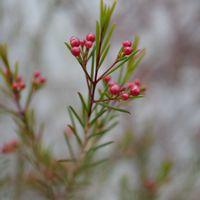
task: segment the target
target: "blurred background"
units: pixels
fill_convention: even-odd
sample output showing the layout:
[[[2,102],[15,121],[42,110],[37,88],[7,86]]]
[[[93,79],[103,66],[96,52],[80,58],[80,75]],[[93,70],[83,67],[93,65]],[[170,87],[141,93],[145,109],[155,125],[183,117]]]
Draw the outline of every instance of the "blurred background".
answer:
[[[199,169],[200,151],[200,49],[200,0],[119,0],[113,20],[117,25],[112,42],[113,51],[110,52],[110,57],[105,65],[111,63],[122,41],[128,39],[134,39],[134,35],[139,35],[141,39],[140,47],[147,50],[146,56],[137,70],[133,78],[139,78],[145,83],[147,90],[145,98],[134,102],[130,107],[133,116],[121,116],[121,124],[108,136],[116,139],[116,144],[103,153],[109,154],[111,158],[107,171],[109,174],[109,178],[99,181],[101,175],[95,175],[93,179],[95,184],[89,188],[88,193],[91,198],[94,193],[96,199],[144,199],[142,186],[154,194],[146,199],[181,200],[188,199],[199,200],[200,193],[199,189],[200,183]],[[34,69],[40,69],[48,79],[47,87],[38,93],[37,98],[33,103],[37,111],[38,121],[44,121],[46,125],[45,134],[45,142],[53,147],[57,156],[63,155],[65,147],[62,137],[63,130],[68,120],[66,109],[67,105],[71,104],[79,106],[76,91],[86,91],[86,89],[81,70],[75,60],[64,46],[64,41],[68,40],[73,35],[83,38],[89,32],[95,32],[95,21],[98,17],[99,0],[50,0],[46,1],[32,0],[0,0],[0,43],[6,42],[9,48],[10,58],[13,62],[18,60],[22,74],[26,76],[28,82]],[[14,132],[14,126],[8,118],[0,116],[0,145],[16,136]],[[167,168],[166,174],[159,188],[154,189],[159,172]],[[137,186],[142,179],[141,185]],[[4,101],[2,96],[0,101]]]

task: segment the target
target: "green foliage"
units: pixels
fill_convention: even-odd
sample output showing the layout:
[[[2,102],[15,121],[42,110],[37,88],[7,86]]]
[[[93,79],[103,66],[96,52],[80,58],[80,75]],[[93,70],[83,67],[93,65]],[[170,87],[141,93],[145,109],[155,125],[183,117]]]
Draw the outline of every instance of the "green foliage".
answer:
[[[105,4],[103,0],[100,0],[100,19],[96,23],[96,41],[91,50],[83,48],[84,50],[80,56],[75,57],[82,70],[86,81],[88,92],[86,95],[78,92],[81,108],[80,112],[72,106],[68,106],[68,111],[70,122],[67,129],[64,133],[64,137],[69,155],[60,159],[55,159],[51,150],[44,145],[42,139],[43,125],[38,125],[36,122],[34,111],[31,107],[31,102],[35,93],[41,88],[36,81],[37,79],[33,79],[26,94],[25,101],[22,101],[21,96],[24,88],[16,88],[15,82],[21,79],[19,72],[19,67],[17,62],[12,68],[9,62],[6,45],[0,45],[0,57],[4,66],[0,69],[0,73],[5,83],[0,88],[15,104],[15,108],[11,109],[5,106],[0,104],[0,110],[11,115],[16,125],[16,132],[18,135],[18,142],[16,147],[12,147],[8,146],[6,150],[9,153],[18,149],[17,154],[20,158],[17,162],[17,164],[23,163],[23,169],[19,169],[17,177],[21,178],[23,184],[35,190],[47,199],[57,199],[57,194],[59,194],[61,199],[65,199],[72,198],[75,194],[82,187],[83,183],[88,183],[87,174],[89,170],[107,161],[107,158],[100,159],[96,157],[97,152],[113,143],[112,141],[101,142],[102,137],[107,134],[118,124],[117,117],[119,113],[131,113],[121,106],[125,104],[119,96],[115,97],[110,94],[108,89],[108,85],[100,83],[104,77],[115,72],[119,72],[121,88],[123,88],[127,81],[132,75],[135,69],[144,55],[144,51],[138,50],[138,44],[139,40],[137,36],[133,44],[133,52],[129,55],[125,55],[121,48],[113,63],[101,73],[99,70],[104,64],[106,58],[109,54],[111,47],[110,41],[116,25],[111,23],[111,18],[117,3],[115,0],[110,6]],[[19,187],[16,192],[18,200],[23,192]],[[168,174],[166,166],[164,171],[161,172],[160,179]],[[70,52],[73,47],[67,42],[64,43]],[[136,97],[130,97],[129,100],[143,97],[143,94]],[[29,170],[24,170],[27,165]],[[33,75],[37,78],[38,75]]]

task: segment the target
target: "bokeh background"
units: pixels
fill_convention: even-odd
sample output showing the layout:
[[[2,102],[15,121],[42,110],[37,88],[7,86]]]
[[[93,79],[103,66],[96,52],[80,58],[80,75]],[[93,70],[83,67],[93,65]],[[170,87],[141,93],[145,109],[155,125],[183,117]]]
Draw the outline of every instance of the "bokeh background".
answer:
[[[131,106],[132,116],[121,116],[121,123],[109,136],[120,142],[124,132],[131,132],[136,146],[143,141],[144,137],[148,135],[151,141],[148,151],[147,173],[150,178],[154,177],[161,162],[166,159],[173,163],[173,167],[170,173],[170,180],[159,189],[159,198],[165,200],[182,200],[186,199],[199,200],[200,192],[198,188],[200,184],[199,174],[200,118],[200,0],[119,0],[113,19],[117,26],[112,42],[113,51],[110,52],[110,56],[105,65],[111,63],[123,39],[134,39],[134,35],[139,35],[141,39],[140,48],[146,47],[147,53],[145,57],[133,78],[139,78],[145,83],[147,90],[145,98],[137,101]],[[19,60],[21,72],[26,76],[28,81],[34,69],[40,69],[48,79],[48,84],[42,91],[38,93],[37,98],[33,103],[37,111],[38,121],[44,121],[46,125],[45,134],[45,143],[52,146],[56,155],[61,157],[66,147],[62,138],[63,129],[68,121],[68,116],[66,110],[67,105],[72,104],[78,106],[76,91],[87,91],[79,66],[64,46],[64,42],[72,36],[84,37],[89,32],[95,32],[95,21],[98,17],[99,0],[48,0],[44,1],[36,0],[0,0],[0,41],[8,44],[11,61]],[[125,159],[119,157],[113,166],[108,179],[100,187],[97,182],[89,190],[90,195],[95,191],[99,195],[94,199],[119,199],[120,178],[126,176],[130,177],[129,187],[133,188],[139,178],[135,162],[132,166],[133,155]],[[0,116],[0,145],[16,136],[14,132],[14,126],[8,118]],[[118,145],[113,145],[106,153],[112,155]],[[98,176],[93,178],[98,182]],[[0,101],[5,101],[2,96]]]

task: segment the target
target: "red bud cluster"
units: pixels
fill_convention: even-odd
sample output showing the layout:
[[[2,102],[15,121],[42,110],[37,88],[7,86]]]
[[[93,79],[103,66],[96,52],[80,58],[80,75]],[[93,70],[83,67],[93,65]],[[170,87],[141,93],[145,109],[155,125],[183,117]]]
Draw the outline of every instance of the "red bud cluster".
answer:
[[[33,77],[33,81],[32,82],[34,87],[39,87],[46,83],[47,79],[41,75],[41,72],[37,70],[37,71],[34,72]]]
[[[9,70],[10,69],[4,68],[3,70],[3,74],[5,77],[7,81],[7,82],[15,94],[16,95],[18,96],[21,91],[26,87],[26,85],[21,75],[18,74],[16,75]]]
[[[15,79],[12,84],[12,88],[15,93],[17,93],[24,89],[26,86],[26,85],[22,77],[18,75]]]
[[[89,33],[86,35],[86,39],[80,39],[76,37],[75,36],[71,37],[70,42],[71,48],[71,52],[73,55],[77,57],[80,56],[82,50],[81,50],[80,46],[82,47],[86,47],[84,48],[88,49],[92,48],[94,42],[95,42],[96,37],[93,33]]]
[[[140,80],[137,79],[132,82],[128,83],[128,87],[131,95],[134,96],[138,96],[139,95],[141,91],[140,86],[141,85]]]
[[[112,79],[110,76],[105,76],[103,79],[104,82],[109,85],[108,90],[108,92],[113,96],[119,97],[119,99],[123,100],[127,100],[132,96],[136,96],[140,95],[141,91],[141,90],[140,86],[141,84],[139,79],[135,79],[134,81],[127,84],[127,86],[121,86],[113,80]]]
[[[129,55],[133,52],[132,43],[131,41],[127,40],[128,41],[124,41],[122,44],[123,48],[123,51],[124,55]]]
[[[13,140],[9,142],[3,145],[3,146],[0,150],[0,152],[4,154],[13,152],[14,151],[15,151],[18,145],[18,141],[17,140]]]

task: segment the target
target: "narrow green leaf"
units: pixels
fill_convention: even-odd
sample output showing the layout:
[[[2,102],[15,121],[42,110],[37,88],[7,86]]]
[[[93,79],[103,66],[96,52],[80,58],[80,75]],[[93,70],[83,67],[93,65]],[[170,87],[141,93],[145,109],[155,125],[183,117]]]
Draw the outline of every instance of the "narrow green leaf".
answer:
[[[127,113],[130,114],[130,112],[124,109],[118,108],[105,103],[97,103],[100,105],[104,107],[108,107],[107,108],[121,112]]]
[[[97,59],[99,49],[100,35],[100,28],[99,23],[100,22],[96,21],[96,57]]]
[[[102,48],[102,51],[103,53],[109,43],[111,37],[113,33],[115,28],[116,28],[116,24],[112,24],[109,32],[107,35],[107,39],[106,37],[104,44]]]
[[[92,59],[91,68],[91,74],[90,74],[92,81],[94,79],[94,75],[95,65],[94,66],[95,62],[95,50],[92,55]]]
[[[108,113],[102,121],[102,123],[107,124],[107,122],[110,122],[118,116],[118,114],[114,111],[116,110],[109,110]],[[113,104],[112,106],[114,106]]]
[[[124,64],[130,59],[132,59],[130,58],[138,52],[138,50],[137,50],[133,52],[130,56],[126,57],[125,58],[122,62],[115,67],[106,74],[108,75],[112,73],[118,69],[124,65],[122,64]]]
[[[103,159],[98,161],[85,166],[85,168],[89,168],[94,167],[101,164],[106,162],[107,161],[109,160],[107,159]]]
[[[74,134],[79,145],[82,145],[82,142],[80,137],[79,136],[75,127],[69,124],[68,125],[68,126],[72,131]]]
[[[110,22],[112,15],[117,3],[117,1],[114,1],[111,7],[108,7],[107,12],[105,16],[106,20],[105,18],[104,32],[105,34],[107,31],[107,29],[110,23]]]
[[[17,77],[18,73],[18,70],[19,66],[18,62],[16,62],[14,68],[14,77]]]
[[[103,9],[103,14],[102,19],[101,30],[102,32],[101,33],[103,36],[103,32],[105,31],[105,25],[107,17],[107,9],[108,9],[106,5],[107,4],[104,4]]]
[[[110,11],[110,12],[111,17],[115,9],[117,2],[117,0],[114,0],[113,4]]]
[[[123,82],[124,84],[127,80],[128,81],[129,78],[133,73],[139,64],[142,60],[145,55],[145,51],[144,49],[141,53],[141,54],[136,60],[132,60],[133,59],[135,58],[131,58],[132,61],[132,62],[127,65],[127,71],[124,77]]]
[[[106,111],[107,110],[103,110],[99,112],[91,122],[90,124],[93,125],[96,121],[96,120],[102,116]]]
[[[115,122],[113,123],[105,129],[97,133],[95,133],[89,136],[88,139],[92,138],[93,137],[103,136],[104,134],[108,132],[118,124],[118,122]]]
[[[118,83],[121,84],[122,84],[122,82],[124,71],[124,67],[121,67],[119,71],[118,79]]]
[[[82,104],[82,106],[86,112],[88,112],[88,108],[84,99],[84,98],[80,92],[78,92],[78,94]]]
[[[90,59],[93,55],[96,49],[96,45],[95,44],[90,54],[89,55],[87,60],[91,60]]]
[[[99,100],[103,99],[107,93],[108,89],[108,85],[105,85],[104,91],[101,93],[100,94]],[[93,110],[95,110],[98,105],[99,104],[95,104]]]
[[[72,112],[76,118],[79,122],[82,127],[84,128],[84,124],[81,119],[72,106],[69,106],[69,108]]]
[[[130,96],[129,99],[139,99],[144,97],[144,95],[140,95],[136,96]]]
[[[85,124],[86,124],[87,114],[88,112],[88,108],[84,99],[84,98],[80,92],[78,92],[79,97],[81,102],[82,110],[82,120],[84,123]]]
[[[100,24],[102,28],[103,17],[103,14],[104,4],[103,0],[101,0],[100,3]]]
[[[90,149],[89,149],[88,153],[93,152],[101,148],[109,145],[113,143],[113,141],[108,141],[110,142],[107,142],[97,146]]]
[[[105,12],[103,20],[104,20],[103,25],[104,26],[100,28],[102,28],[102,37],[103,39],[106,34],[108,26],[110,21],[109,16],[110,8],[106,6],[105,7]]]
[[[139,47],[138,46],[140,39],[138,35],[136,35],[132,46],[133,50],[135,50]]]
[[[136,60],[135,65],[132,70],[134,71],[141,61],[145,55],[145,49],[144,49],[139,58]]]
[[[69,115],[72,125],[68,125],[69,127],[73,132],[76,138],[78,143],[81,145],[82,143],[80,138],[77,132],[76,126],[73,115],[72,114],[71,108],[70,110],[68,107],[68,111]]]
[[[64,42],[64,43],[71,53],[71,46],[66,42]]]
[[[64,136],[68,149],[72,159],[74,160],[75,158],[73,150],[71,144],[67,135],[67,134],[64,133]]]
[[[103,63],[105,59],[105,58],[107,55],[109,51],[110,47],[110,45],[108,45],[106,49],[101,58],[100,63],[98,67],[102,67],[101,66]]]
[[[7,49],[7,45],[5,44],[0,44],[0,57],[2,60],[2,61],[7,69],[11,68],[10,67],[9,61],[8,60]]]
[[[169,175],[173,166],[173,163],[171,161],[167,160],[166,161],[162,161],[164,162],[162,163],[160,169],[158,173],[157,180],[158,183],[160,183],[164,182]]]

